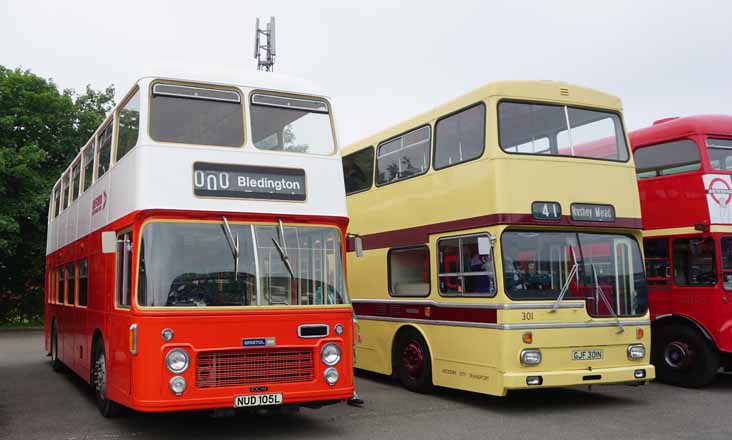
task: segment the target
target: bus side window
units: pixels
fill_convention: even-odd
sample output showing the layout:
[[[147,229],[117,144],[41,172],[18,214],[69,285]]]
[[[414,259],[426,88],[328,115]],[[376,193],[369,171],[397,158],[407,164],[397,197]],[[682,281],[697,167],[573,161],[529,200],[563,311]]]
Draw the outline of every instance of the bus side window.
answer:
[[[388,253],[387,259],[388,261],[389,291],[392,296],[426,296],[430,294],[429,249],[425,246],[420,246],[411,248],[391,249]]]
[[[78,291],[78,306],[87,306],[88,284],[88,260],[84,259],[78,263],[78,279],[79,286]]]
[[[373,167],[374,151],[373,147],[367,147],[357,152],[347,155],[342,160],[346,195],[367,190],[371,188],[373,180]]]
[[[682,238],[673,240],[673,262],[674,284],[681,286],[714,286],[716,283],[716,266],[714,246],[714,240],[710,238],[703,238]]]
[[[732,290],[732,237],[723,237],[721,240],[721,266],[723,274],[723,288],[728,291]]]
[[[646,238],[643,243],[644,247],[645,258],[648,282],[648,286],[661,285],[668,285],[670,278],[670,264],[668,242],[668,238]]]
[[[435,128],[435,145],[434,168],[438,169],[464,162],[480,157],[483,153],[485,140],[485,105],[480,103],[471,107],[437,121]]]
[[[131,284],[132,252],[132,235],[131,230],[118,235],[117,240],[116,265],[116,302],[118,307],[130,308]]]

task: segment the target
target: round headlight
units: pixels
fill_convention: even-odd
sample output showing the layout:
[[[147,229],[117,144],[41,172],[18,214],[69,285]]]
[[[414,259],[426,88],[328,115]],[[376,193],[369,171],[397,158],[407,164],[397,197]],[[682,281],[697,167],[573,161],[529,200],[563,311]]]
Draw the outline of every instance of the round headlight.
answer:
[[[167,342],[173,339],[174,333],[174,331],[170,328],[166,328],[161,332],[161,336],[163,340]]]
[[[335,368],[331,367],[326,369],[324,373],[324,377],[327,383],[332,386],[333,385],[337,382],[339,378],[339,374],[337,370]]]
[[[342,335],[344,331],[344,328],[342,324],[336,324],[334,328],[335,333],[338,335]]]
[[[167,354],[166,359],[166,366],[170,372],[177,374],[183,373],[188,368],[189,362],[189,357],[186,351],[182,349],[177,348],[172,350]]]
[[[322,348],[321,353],[321,359],[323,363],[329,366],[336,365],[340,361],[341,355],[341,350],[336,344],[332,343],[328,343]]]
[[[186,383],[185,379],[181,376],[175,376],[170,379],[169,384],[171,391],[178,395],[182,394],[186,388]]]

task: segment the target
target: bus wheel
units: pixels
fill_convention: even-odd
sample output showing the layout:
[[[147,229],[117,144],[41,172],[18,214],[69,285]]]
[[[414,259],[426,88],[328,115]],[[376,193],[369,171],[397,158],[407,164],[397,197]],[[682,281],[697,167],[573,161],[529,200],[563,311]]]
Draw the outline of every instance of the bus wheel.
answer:
[[[678,386],[694,388],[704,386],[713,380],[719,368],[719,361],[717,353],[704,337],[698,331],[686,326],[666,326],[658,329],[653,335],[652,358],[657,370],[657,378],[662,382]]]
[[[101,414],[105,417],[112,417],[115,409],[115,403],[108,399],[106,395],[107,383],[107,372],[106,359],[103,346],[100,342],[96,349],[95,356],[94,366],[92,374],[93,385],[95,392],[95,398],[97,406]]]
[[[58,372],[62,371],[63,365],[59,359],[58,354],[58,339],[55,321],[52,326],[51,337],[51,366],[54,372]]]
[[[403,385],[409,390],[422,393],[427,393],[431,391],[433,386],[432,381],[430,354],[426,343],[419,333],[413,330],[410,330],[402,336],[396,352],[397,356],[396,362],[397,374]]]

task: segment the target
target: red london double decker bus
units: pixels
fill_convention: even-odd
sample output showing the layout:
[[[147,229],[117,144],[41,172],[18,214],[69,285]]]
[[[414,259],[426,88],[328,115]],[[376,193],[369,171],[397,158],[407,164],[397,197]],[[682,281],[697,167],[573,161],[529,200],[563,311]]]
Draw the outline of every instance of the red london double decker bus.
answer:
[[[680,386],[697,387],[710,383],[719,369],[732,367],[732,116],[713,115],[662,119],[651,126],[629,134],[634,152],[643,219],[645,253],[652,327],[652,357],[659,380]]]
[[[271,74],[263,77],[206,80],[148,76],[139,80],[70,164],[53,189],[50,204],[46,264],[46,347],[55,370],[65,366],[93,385],[100,412],[108,417],[117,404],[148,412],[299,405],[316,407],[345,400],[353,396],[353,311],[346,294],[344,276],[344,248],[347,219],[341,163],[329,100],[316,90]]]

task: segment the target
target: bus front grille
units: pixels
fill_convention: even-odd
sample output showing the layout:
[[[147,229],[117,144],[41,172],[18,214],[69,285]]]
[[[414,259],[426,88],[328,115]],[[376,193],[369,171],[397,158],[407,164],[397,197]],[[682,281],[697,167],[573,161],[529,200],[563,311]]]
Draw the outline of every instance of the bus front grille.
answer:
[[[233,350],[206,352],[199,354],[197,362],[196,383],[198,388],[206,388],[254,384],[265,384],[299,382],[305,382],[313,380],[313,351],[297,349],[274,349],[248,350]]]

